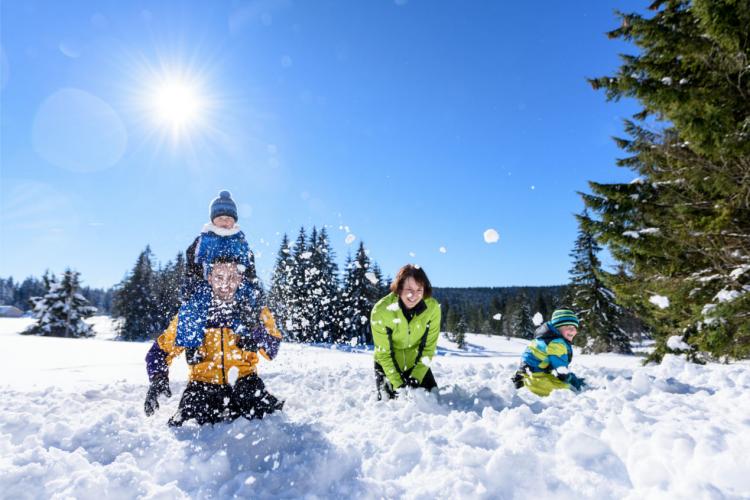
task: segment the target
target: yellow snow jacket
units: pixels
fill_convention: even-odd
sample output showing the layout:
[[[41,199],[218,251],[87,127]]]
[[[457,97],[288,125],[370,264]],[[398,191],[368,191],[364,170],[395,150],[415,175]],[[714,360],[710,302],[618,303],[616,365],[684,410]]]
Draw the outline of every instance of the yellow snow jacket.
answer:
[[[270,360],[271,356],[261,347],[257,352],[240,349],[237,344],[238,337],[231,328],[206,328],[203,344],[197,349],[202,358],[201,362],[189,366],[189,380],[214,384],[226,384],[234,380],[256,373],[256,367],[259,358],[258,353]],[[166,354],[165,362],[169,366],[174,358],[183,352],[185,348],[175,345],[177,329],[178,316],[175,316],[166,330],[157,338],[156,342],[161,350]],[[272,313],[265,306],[260,315],[260,319],[267,333],[280,340],[283,334],[278,330]]]

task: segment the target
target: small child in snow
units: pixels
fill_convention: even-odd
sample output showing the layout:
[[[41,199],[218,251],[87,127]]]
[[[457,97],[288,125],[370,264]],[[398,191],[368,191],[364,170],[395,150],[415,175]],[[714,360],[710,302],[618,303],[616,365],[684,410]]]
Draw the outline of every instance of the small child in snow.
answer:
[[[236,294],[237,299],[241,301],[247,310],[254,311],[257,300],[257,281],[253,255],[243,233],[237,223],[238,215],[237,208],[229,191],[221,191],[218,198],[212,201],[209,208],[210,222],[204,225],[201,233],[189,247],[186,252],[186,275],[182,293],[182,304],[178,313],[179,317],[175,344],[185,348],[189,364],[191,354],[203,341],[203,332],[211,299],[211,288],[207,280],[211,262],[220,261],[228,258],[238,262],[238,267],[243,271],[243,280]],[[236,324],[238,334],[243,330]]]
[[[521,365],[513,378],[513,382],[517,388],[526,387],[537,395],[546,396],[556,389],[572,389],[579,392],[585,385],[584,379],[578,377],[567,369],[573,358],[572,342],[577,333],[579,322],[578,318],[572,310],[566,309],[559,309],[554,311],[550,320],[539,327],[535,333],[535,337],[523,353]]]

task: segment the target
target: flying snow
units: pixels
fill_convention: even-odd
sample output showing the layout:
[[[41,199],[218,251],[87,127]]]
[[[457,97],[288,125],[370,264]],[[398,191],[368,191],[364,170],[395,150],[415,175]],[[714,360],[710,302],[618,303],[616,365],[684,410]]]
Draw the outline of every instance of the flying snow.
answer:
[[[486,243],[491,244],[496,243],[498,242],[500,237],[498,232],[494,229],[490,228],[490,229],[485,230],[483,234],[484,240]]]
[[[670,306],[669,298],[664,296],[657,295],[653,295],[649,298],[649,302],[657,306],[661,309],[664,309]]]
[[[543,318],[542,314],[539,312],[538,312],[533,316],[532,320],[534,325],[537,326],[541,325],[543,322],[544,321]]]

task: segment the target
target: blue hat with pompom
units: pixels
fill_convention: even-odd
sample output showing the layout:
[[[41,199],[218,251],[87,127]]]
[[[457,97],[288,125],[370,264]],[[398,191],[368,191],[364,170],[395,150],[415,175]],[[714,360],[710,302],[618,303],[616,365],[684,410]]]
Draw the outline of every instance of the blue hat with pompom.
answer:
[[[237,207],[229,191],[224,190],[219,193],[219,197],[213,200],[210,205],[210,220],[213,221],[216,217],[223,216],[231,216],[236,222],[238,219]]]

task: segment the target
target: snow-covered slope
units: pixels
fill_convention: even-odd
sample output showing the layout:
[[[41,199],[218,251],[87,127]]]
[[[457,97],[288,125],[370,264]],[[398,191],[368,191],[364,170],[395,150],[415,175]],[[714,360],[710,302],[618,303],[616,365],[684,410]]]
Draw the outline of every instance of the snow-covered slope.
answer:
[[[188,372],[182,359],[176,360],[171,375],[173,395],[151,419],[142,410],[147,383],[143,359],[149,344],[114,342],[107,318],[94,318],[97,338],[77,340],[16,336],[31,321],[26,319],[0,319],[0,489],[2,498],[227,498],[231,497],[348,498],[750,498],[750,366],[746,364],[697,366],[672,357],[659,366],[639,367],[640,358],[617,356],[575,356],[572,368],[595,387],[579,395],[562,390],[543,400],[524,390],[517,392],[509,381],[525,342],[469,334],[470,349],[464,353],[444,339],[432,367],[441,389],[439,395],[417,392],[392,402],[375,401],[371,352],[347,352],[324,347],[286,344],[275,362],[261,364],[261,374],[271,392],[286,400],[285,412],[261,420],[170,430],[165,423],[175,409]]]

